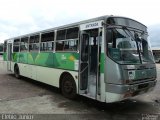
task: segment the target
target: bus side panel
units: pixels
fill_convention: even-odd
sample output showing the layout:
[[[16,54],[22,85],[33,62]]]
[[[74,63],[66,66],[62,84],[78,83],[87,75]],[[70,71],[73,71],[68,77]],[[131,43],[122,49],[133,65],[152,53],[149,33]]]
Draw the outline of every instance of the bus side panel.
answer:
[[[35,80],[37,80],[37,66],[32,65],[28,65],[28,70],[27,68],[29,76],[29,77]]]
[[[49,67],[54,67],[53,61],[55,61],[54,57],[54,53],[50,52],[42,52],[38,54],[35,60],[35,64],[40,66]]]
[[[51,68],[43,67],[39,66],[35,66],[37,67],[37,80],[43,82],[54,86],[59,87],[59,78],[62,72],[62,70]]]
[[[19,64],[20,75],[30,78],[36,80],[37,78],[37,70],[36,66],[27,64],[23,64],[19,63],[18,66]]]
[[[78,63],[79,55],[78,53],[66,52],[68,53],[64,52],[55,53],[49,52],[42,52],[40,53],[28,53],[28,64],[36,65],[41,66],[52,68],[56,68],[68,70],[76,70],[77,72],[78,68]]]
[[[19,52],[13,52],[12,55],[12,61],[15,62],[19,62]]]
[[[77,86],[77,92],[78,90],[78,78],[77,80],[78,76],[78,72],[74,71],[68,71],[61,69],[49,68],[40,66],[36,66],[37,70],[37,81],[42,81],[40,82],[46,83],[53,86],[58,87],[59,87],[59,83],[60,77],[61,76],[63,72],[67,72],[71,74],[74,79]]]
[[[19,61],[20,63],[24,63],[27,64],[28,62],[28,53],[26,52],[20,52],[19,55]]]
[[[79,54],[77,53],[70,53],[72,52],[68,53],[62,53],[64,52],[60,53],[55,53],[55,57],[54,61],[55,59],[54,64],[56,68],[57,68],[69,70],[76,70],[77,72],[78,68],[78,64]]]
[[[30,64],[34,65],[35,63],[36,57],[37,57],[39,53],[37,52],[30,52],[30,54],[29,52],[27,56],[28,58],[28,64]]]
[[[67,72],[71,74],[73,77],[77,86],[77,92],[78,90],[78,80],[76,76],[78,76],[78,72],[74,71],[66,71],[62,69],[58,69],[45,67],[33,65],[18,63],[19,68],[20,72],[20,75],[30,78],[34,80],[35,80],[51,85],[57,87],[59,87],[59,81],[60,77],[63,72]],[[14,64],[16,63],[12,62],[12,66],[16,65]]]

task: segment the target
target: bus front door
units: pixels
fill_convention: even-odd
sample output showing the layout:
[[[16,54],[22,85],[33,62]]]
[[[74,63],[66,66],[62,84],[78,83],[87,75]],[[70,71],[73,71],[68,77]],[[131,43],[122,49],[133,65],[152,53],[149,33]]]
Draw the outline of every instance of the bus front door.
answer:
[[[100,56],[99,58],[100,49],[101,47],[99,45],[100,37],[99,30],[101,29],[91,29],[93,30],[89,30],[81,31],[80,49],[80,64],[79,77],[80,75],[79,82],[79,88],[80,86],[79,92],[80,94],[93,98],[97,99],[97,94],[100,94],[98,93],[100,86],[99,82],[100,84],[99,78],[100,80],[99,73],[99,62]]]
[[[12,55],[12,43],[8,43],[7,48],[8,46],[7,53],[7,70],[10,71],[11,71],[11,67]]]
[[[89,35],[85,33],[83,33],[81,37],[81,41],[80,45],[81,43],[81,47],[80,50],[81,48],[80,53],[80,90],[86,90],[88,85],[88,71],[89,67],[88,63],[89,51]]]

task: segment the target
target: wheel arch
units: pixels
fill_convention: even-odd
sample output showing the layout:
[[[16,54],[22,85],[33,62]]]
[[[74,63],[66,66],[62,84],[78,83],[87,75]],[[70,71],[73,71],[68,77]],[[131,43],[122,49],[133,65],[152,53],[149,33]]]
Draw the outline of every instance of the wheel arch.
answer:
[[[59,87],[61,90],[62,81],[65,76],[68,75],[72,77],[76,85],[77,90],[78,89],[77,83],[74,76],[69,72],[67,71],[65,71],[60,75],[59,80]],[[78,92],[79,91],[77,91],[77,92]]]
[[[14,65],[14,70],[15,72],[15,67],[18,67],[19,68],[18,64],[16,62]]]
[[[16,62],[14,65],[14,71],[15,77],[19,79],[20,77],[20,71],[19,66]]]
[[[72,73],[70,73],[66,71],[65,71],[60,75],[59,82],[59,87],[61,88],[63,77],[64,79],[65,75],[69,75],[73,77],[74,78],[71,74]]]

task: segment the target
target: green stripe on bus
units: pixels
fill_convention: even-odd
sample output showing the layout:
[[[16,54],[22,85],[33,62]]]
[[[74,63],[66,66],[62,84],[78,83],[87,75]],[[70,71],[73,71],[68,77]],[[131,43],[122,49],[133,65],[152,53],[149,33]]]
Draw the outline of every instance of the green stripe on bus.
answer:
[[[32,64],[42,66],[58,68],[72,70],[76,69],[75,68],[75,61],[78,60],[79,60],[79,53],[68,53],[58,52],[60,53],[44,52],[39,53],[33,52],[27,53],[23,52],[25,53],[14,53],[12,54],[12,58],[13,62],[18,62],[28,64]]]
[[[100,62],[100,73],[104,73],[104,62],[105,60],[104,53],[101,53]]]

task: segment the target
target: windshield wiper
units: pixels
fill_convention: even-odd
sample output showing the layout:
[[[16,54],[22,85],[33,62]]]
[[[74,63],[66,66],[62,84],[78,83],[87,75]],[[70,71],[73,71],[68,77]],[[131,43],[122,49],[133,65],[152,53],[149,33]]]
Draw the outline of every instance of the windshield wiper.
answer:
[[[131,36],[132,39],[135,41],[136,41],[137,49],[139,55],[140,62],[142,63],[142,58],[141,58],[141,48],[139,48],[140,47],[138,42],[131,32],[127,27],[124,26],[122,28],[125,32],[127,35]],[[127,32],[125,30],[127,30]],[[127,32],[129,32],[127,33]],[[129,34],[128,34],[129,33]]]
[[[130,37],[132,38],[130,39],[134,41],[135,39],[133,35],[129,29],[127,27],[123,26],[122,28],[126,34]],[[127,29],[127,33],[126,31]]]

